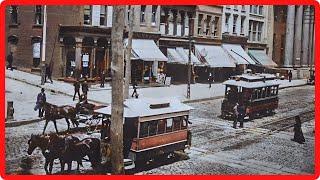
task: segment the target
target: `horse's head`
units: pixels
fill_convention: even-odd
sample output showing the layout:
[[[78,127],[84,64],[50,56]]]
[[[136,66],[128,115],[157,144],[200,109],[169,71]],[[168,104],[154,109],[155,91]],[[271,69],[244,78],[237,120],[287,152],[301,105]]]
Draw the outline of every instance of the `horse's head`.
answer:
[[[30,156],[31,155],[35,148],[40,147],[41,147],[41,141],[42,143],[40,135],[33,135],[33,133],[28,141],[28,145],[29,145],[27,152]]]

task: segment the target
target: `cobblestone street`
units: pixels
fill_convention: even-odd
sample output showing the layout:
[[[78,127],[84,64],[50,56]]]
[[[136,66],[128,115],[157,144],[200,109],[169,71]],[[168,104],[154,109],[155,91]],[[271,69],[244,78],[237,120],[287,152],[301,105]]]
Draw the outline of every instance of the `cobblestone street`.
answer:
[[[278,120],[283,117],[297,114],[314,109],[314,86],[305,86],[280,90],[279,95],[279,107],[276,111],[276,115],[261,118],[245,123],[245,128],[234,130],[231,126],[233,121],[223,120],[219,118],[220,113],[221,99],[192,103],[188,104],[195,108],[191,113],[191,129],[193,136],[191,149],[186,151],[189,158],[185,161],[178,153],[176,162],[157,165],[150,164],[135,173],[142,174],[300,174],[305,173],[310,174],[314,173],[314,112],[308,116],[309,120],[301,125],[306,139],[306,143],[301,145],[290,140],[293,136],[293,132],[292,128],[283,131],[271,133],[268,129],[256,128],[263,124]],[[19,171],[19,166],[21,159],[27,155],[27,142],[31,134],[40,134],[44,125],[44,121],[16,127],[6,127],[6,173],[10,174]],[[38,149],[30,156],[34,162],[31,173],[40,174],[45,174],[43,168],[44,160],[39,149]],[[58,120],[58,130],[66,130],[65,120]],[[54,166],[54,172],[58,172],[60,167],[57,159]],[[53,126],[50,122],[46,132],[53,132]],[[84,163],[82,170],[86,170],[90,169],[89,163]]]

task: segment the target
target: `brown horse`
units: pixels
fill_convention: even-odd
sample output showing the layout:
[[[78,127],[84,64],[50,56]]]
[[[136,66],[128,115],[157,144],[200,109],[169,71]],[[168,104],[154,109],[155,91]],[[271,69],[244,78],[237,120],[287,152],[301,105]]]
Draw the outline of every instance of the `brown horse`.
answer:
[[[59,136],[54,134],[52,135],[31,135],[31,137],[28,141],[28,145],[29,145],[27,153],[31,155],[34,150],[38,147],[41,149],[42,153],[45,158],[45,164],[44,168],[46,172],[46,174],[51,174],[52,172],[53,164],[54,160],[59,158],[60,159],[61,167],[62,169],[62,164],[63,162],[61,158],[62,151],[64,148],[63,143],[60,142],[64,142],[66,137],[64,136]],[[72,136],[67,137],[71,140],[68,141],[71,142],[75,143],[81,141],[77,138]],[[50,140],[52,139],[59,140],[59,143],[58,143],[52,144],[54,143]],[[48,168],[48,164],[49,166],[49,171]]]
[[[72,167],[72,161],[76,161],[78,163],[77,168],[78,171],[79,169],[80,164],[82,167],[82,159],[86,156],[88,156],[89,160],[91,163],[93,168],[97,167],[100,163],[101,161],[100,144],[100,140],[96,138],[86,138],[80,141],[78,139],[76,140],[69,136],[69,137],[64,138],[60,136],[56,135],[53,135],[49,137],[49,142],[48,149],[49,153],[55,156],[59,156],[60,161],[61,165],[61,171],[64,171],[65,164],[69,165],[68,166],[68,171],[70,171]]]
[[[66,105],[64,106],[58,106],[45,102],[43,106],[45,114],[44,119],[46,120],[45,125],[43,131],[43,135],[49,121],[51,121],[53,122],[55,127],[56,133],[58,133],[56,122],[57,119],[60,119],[65,118],[66,121],[68,126],[68,130],[70,129],[70,125],[69,120],[70,119],[74,127],[78,127],[79,124],[76,119],[76,110],[74,107]]]

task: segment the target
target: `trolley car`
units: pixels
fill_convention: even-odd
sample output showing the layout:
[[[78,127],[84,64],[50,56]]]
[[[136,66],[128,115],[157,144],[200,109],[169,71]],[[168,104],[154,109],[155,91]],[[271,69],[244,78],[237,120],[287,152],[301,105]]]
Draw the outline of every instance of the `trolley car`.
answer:
[[[192,107],[186,105],[175,99],[127,99],[124,103],[124,127],[123,131],[124,139],[124,154],[125,158],[129,158],[139,163],[145,162],[152,158],[156,157],[159,155],[168,155],[175,151],[183,150],[191,145],[191,133],[188,129],[189,117],[189,113]],[[110,120],[111,114],[111,106],[94,111],[100,113]],[[107,137],[109,134],[110,128],[108,128]]]
[[[222,102],[221,111],[221,117],[225,119],[230,118],[234,118],[235,114],[233,108],[237,103],[242,103],[245,107],[246,111],[246,115],[251,119],[255,118],[258,115],[268,115],[272,114],[275,109],[278,108],[278,91],[280,83],[276,80],[276,76],[269,74],[244,74],[242,75],[234,76],[229,80],[226,81],[222,84],[226,85],[225,90],[225,97]]]

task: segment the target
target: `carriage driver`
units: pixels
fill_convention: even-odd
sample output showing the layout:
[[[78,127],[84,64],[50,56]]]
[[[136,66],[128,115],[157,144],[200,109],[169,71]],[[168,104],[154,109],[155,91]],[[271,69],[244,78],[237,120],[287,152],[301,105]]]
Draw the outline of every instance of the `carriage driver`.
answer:
[[[36,106],[35,106],[34,110],[37,111],[35,110],[39,109],[39,113],[38,115],[39,117],[43,117],[43,108],[44,104],[46,101],[46,94],[44,93],[45,89],[43,88],[42,87],[41,91],[37,96]]]

